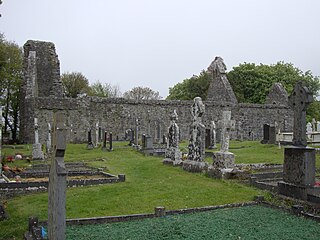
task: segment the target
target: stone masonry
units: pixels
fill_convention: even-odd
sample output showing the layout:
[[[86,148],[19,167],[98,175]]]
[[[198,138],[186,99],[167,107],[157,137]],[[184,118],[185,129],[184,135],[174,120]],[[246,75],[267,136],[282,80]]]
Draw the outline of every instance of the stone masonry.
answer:
[[[54,109],[58,109],[65,113],[66,121],[68,127],[67,142],[84,143],[87,139],[87,130],[89,126],[94,130],[96,122],[99,122],[102,129],[113,133],[114,139],[125,139],[125,131],[130,128],[135,129],[136,118],[139,122],[139,134],[147,134],[149,125],[152,138],[159,138],[159,133],[165,133],[170,123],[170,115],[175,109],[180,118],[179,124],[181,141],[189,138],[189,128],[192,121],[189,108],[193,101],[165,100],[145,100],[139,101],[120,98],[115,99],[96,97],[69,98],[63,97],[63,89],[61,83],[59,62],[53,43],[34,41],[28,41],[24,47],[25,51],[23,97],[21,107],[21,140],[26,143],[33,143],[33,137],[33,119],[37,116],[39,127],[39,142],[44,144],[47,137],[47,123],[52,123]],[[263,124],[272,124],[276,121],[282,131],[292,131],[293,123],[293,113],[287,104],[249,104],[237,103],[234,94],[225,74],[225,66],[220,57],[216,67],[209,67],[208,71],[214,71],[212,85],[219,85],[219,88],[210,87],[207,101],[203,101],[207,110],[202,117],[203,124],[209,128],[211,121],[218,122],[223,111],[230,110],[236,123],[241,122],[241,133],[243,140],[261,140],[263,136]],[[239,139],[237,130],[231,134],[230,139]],[[227,93],[227,98],[222,93]],[[92,138],[95,139],[94,132]],[[270,103],[273,103],[271,98]]]

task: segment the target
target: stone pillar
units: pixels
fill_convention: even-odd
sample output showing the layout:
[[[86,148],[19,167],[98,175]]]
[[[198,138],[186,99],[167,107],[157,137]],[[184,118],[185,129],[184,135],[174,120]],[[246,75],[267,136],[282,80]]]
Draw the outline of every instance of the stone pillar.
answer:
[[[107,150],[106,146],[107,138],[107,131],[105,131],[104,134],[104,138],[103,143],[102,150],[105,151]]]
[[[113,149],[113,145],[112,132],[110,132],[109,135],[109,151],[112,151]]]
[[[66,148],[66,143],[67,129],[65,125],[65,119],[62,113],[56,112],[58,113],[54,113],[53,136],[53,146],[54,146],[50,169],[49,177],[48,198],[48,239],[54,239],[61,240],[65,239],[66,221],[66,189],[67,183],[66,179],[67,175],[67,172],[64,161],[64,156]]]
[[[33,160],[42,160],[44,159],[44,155],[42,150],[42,146],[40,142],[39,144],[39,135],[38,130],[39,132],[38,119],[36,118],[34,118],[34,132],[35,140],[33,146],[32,152],[32,156]]]

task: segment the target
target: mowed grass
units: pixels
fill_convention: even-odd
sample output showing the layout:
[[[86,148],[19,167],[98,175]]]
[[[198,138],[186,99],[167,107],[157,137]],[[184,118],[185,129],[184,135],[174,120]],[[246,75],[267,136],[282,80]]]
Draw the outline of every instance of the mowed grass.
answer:
[[[155,157],[145,156],[129,147],[125,147],[127,143],[115,142],[113,152],[104,152],[99,149],[87,150],[85,144],[68,144],[65,157],[65,162],[76,162],[83,161],[94,167],[102,167],[112,174],[126,174],[126,181],[123,183],[73,188],[67,188],[67,218],[74,218],[91,217],[153,212],[155,206],[163,206],[167,209],[177,209],[251,201],[255,195],[262,194],[259,190],[240,184],[235,181],[219,180],[209,178],[201,174],[188,173],[177,167],[162,165],[162,157]],[[42,220],[47,220],[47,193],[42,193],[18,197],[9,200],[5,203],[10,219],[0,222],[0,239],[8,239],[21,238],[23,232],[27,230],[27,219],[31,216],[37,216]],[[232,142],[229,149],[236,154],[236,163],[283,163],[283,150],[271,145],[263,145],[257,142]],[[8,155],[14,154],[14,150],[6,150]]]

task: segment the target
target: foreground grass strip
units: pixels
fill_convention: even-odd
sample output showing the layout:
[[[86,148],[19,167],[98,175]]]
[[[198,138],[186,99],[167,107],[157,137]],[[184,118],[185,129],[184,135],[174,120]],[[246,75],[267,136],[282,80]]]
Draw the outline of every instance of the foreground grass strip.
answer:
[[[133,239],[230,239],[318,239],[320,235],[320,226],[317,222],[292,215],[282,211],[261,206],[249,206],[245,207],[221,209],[199,213],[176,215],[153,219],[148,219],[126,222],[107,224],[72,226],[67,226],[67,239]]]

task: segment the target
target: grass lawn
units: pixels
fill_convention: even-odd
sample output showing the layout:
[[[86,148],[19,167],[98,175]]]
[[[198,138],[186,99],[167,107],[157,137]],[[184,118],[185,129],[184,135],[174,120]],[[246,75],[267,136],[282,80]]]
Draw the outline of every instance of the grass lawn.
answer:
[[[255,195],[262,194],[259,190],[240,184],[234,181],[217,180],[209,178],[201,174],[188,173],[177,167],[166,166],[162,164],[162,158],[145,156],[130,148],[125,147],[126,143],[115,142],[113,152],[104,152],[99,149],[86,150],[86,144],[69,144],[66,151],[65,162],[84,161],[92,166],[107,168],[107,171],[113,174],[126,174],[126,182],[122,183],[86,187],[72,188],[67,188],[67,218],[77,218],[153,212],[155,206],[163,206],[167,209],[175,209],[196,207],[250,201]],[[42,220],[47,219],[47,193],[41,193],[18,197],[9,200],[5,203],[10,219],[0,222],[0,239],[20,239],[23,233],[27,228],[27,220],[29,216],[37,216]],[[262,145],[257,142],[232,142],[230,150],[235,153],[237,163],[253,163],[262,162],[283,163],[283,149],[278,150],[277,146]],[[3,149],[7,156],[21,150]],[[19,160],[13,164],[18,165]],[[29,148],[29,155],[32,148]]]

